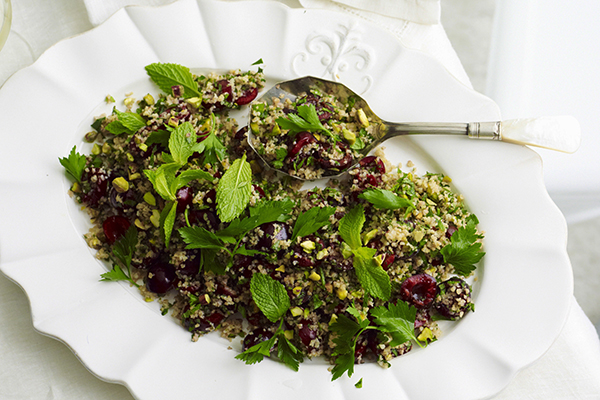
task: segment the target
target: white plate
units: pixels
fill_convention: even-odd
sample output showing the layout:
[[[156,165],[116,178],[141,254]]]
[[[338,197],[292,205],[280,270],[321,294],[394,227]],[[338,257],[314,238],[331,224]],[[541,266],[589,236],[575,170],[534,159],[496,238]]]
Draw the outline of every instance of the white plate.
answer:
[[[509,144],[476,141],[460,137],[400,137],[387,144],[387,155],[395,162],[415,161],[421,174],[429,170],[448,174],[486,230],[485,255],[476,286],[476,309],[429,348],[396,358],[388,371],[371,364],[357,365],[354,376],[333,382],[323,359],[304,362],[298,374],[269,359],[250,367],[237,360],[229,342],[213,333],[192,344],[188,333],[168,317],[161,317],[154,305],[148,305],[128,285],[98,281],[105,267],[94,259],[81,236],[87,225],[86,217],[66,194],[68,184],[57,158],[66,155],[74,144],[80,145],[94,113],[108,106],[101,104],[107,93],[119,100],[131,90],[139,97],[155,89],[145,75],[144,66],[155,61],[176,62],[193,68],[245,68],[261,57],[268,77],[281,80],[307,74],[340,80],[367,98],[375,112],[392,121],[466,121],[499,119],[498,109],[492,101],[462,86],[440,65],[425,55],[405,49],[396,39],[364,21],[328,11],[291,9],[275,2],[227,2],[184,0],[162,8],[127,7],[96,29],[60,43],[45,53],[35,64],[15,74],[0,91],[0,118],[2,125],[0,156],[0,238],[2,271],[24,289],[30,299],[34,328],[67,344],[91,372],[102,379],[125,384],[138,399],[208,398],[289,399],[323,398],[472,399],[489,397],[503,389],[519,370],[539,358],[556,338],[565,321],[572,292],[572,275],[566,251],[566,223],[544,189],[540,158],[527,148]],[[363,377],[363,389],[355,389],[354,383]]]

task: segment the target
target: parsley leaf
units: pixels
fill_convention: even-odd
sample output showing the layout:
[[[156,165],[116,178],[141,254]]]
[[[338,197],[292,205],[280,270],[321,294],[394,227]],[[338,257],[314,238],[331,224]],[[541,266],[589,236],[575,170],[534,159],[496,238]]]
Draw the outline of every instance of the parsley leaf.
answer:
[[[335,207],[323,207],[323,208],[316,206],[299,215],[294,225],[293,230],[292,242],[298,237],[306,236],[311,234],[323,227],[330,224],[329,217],[334,214],[336,210]]]
[[[250,290],[254,301],[258,307],[271,322],[275,322],[281,318],[286,313],[290,306],[290,300],[284,285],[265,274],[257,273],[252,276],[250,283]]]
[[[158,85],[160,89],[166,93],[171,93],[173,86],[182,86],[184,90],[183,94],[183,98],[198,97],[202,96],[198,89],[198,85],[189,69],[189,68],[177,64],[169,63],[154,63],[145,67],[147,73],[153,82]]]
[[[299,367],[299,363],[303,361],[303,356],[301,351],[295,346],[286,338],[283,332],[278,335],[277,348],[277,356],[284,364],[288,366],[295,371],[298,371]]]
[[[298,133],[304,131],[316,132],[321,131],[325,132],[331,135],[330,131],[320,122],[315,106],[312,104],[308,105],[301,105],[297,107],[298,114],[291,113],[286,116],[288,117],[280,117],[276,119],[277,124],[283,129],[289,130],[292,133]]]
[[[388,190],[378,189],[369,189],[362,192],[358,197],[362,199],[366,200],[372,204],[376,207],[382,209],[387,209],[392,210],[404,208],[414,208],[413,203],[409,200],[405,198],[399,196],[393,192]]]
[[[249,348],[249,349],[238,355],[235,358],[243,361],[249,365],[257,363],[262,361],[265,357],[269,357],[271,349],[274,347],[278,336],[274,335],[271,339],[259,343]]]
[[[183,227],[178,230],[184,242],[188,244],[185,249],[214,249],[221,250],[224,246],[223,241],[212,232],[200,226],[195,226],[191,227]]]
[[[416,316],[416,308],[403,301],[398,301],[397,304],[390,303],[388,307],[380,306],[373,308],[370,313],[375,319],[375,323],[379,325],[378,329],[383,332],[387,332],[391,334],[392,340],[389,345],[394,347],[414,339],[418,343],[414,333],[414,323]]]
[[[358,279],[366,293],[368,293],[375,297],[385,300],[389,299],[391,292],[391,282],[389,276],[385,270],[373,259],[377,250],[366,247],[360,247],[359,249],[353,250],[354,257],[353,266]]]
[[[360,233],[366,220],[363,207],[359,205],[350,210],[340,221],[338,229],[340,235],[345,242],[349,245],[352,250],[361,247],[361,240]]]
[[[136,282],[131,277],[131,263],[136,244],[137,246],[138,236],[137,230],[133,224],[126,232],[124,236],[114,243],[112,249],[113,254],[123,265],[127,269],[127,274],[118,263],[114,262],[112,270],[101,275],[101,281],[115,281],[126,280],[132,283],[133,285],[138,286]]]
[[[160,215],[160,221],[161,233],[163,234],[165,245],[168,249],[176,217],[177,201],[173,200],[167,202]]]
[[[476,226],[479,222],[476,216],[472,214],[467,218],[465,227],[459,227],[452,235],[450,239],[451,243],[442,248],[440,251],[444,258],[444,262],[453,265],[456,273],[463,276],[468,276],[476,268],[474,264],[478,263],[485,254],[482,250],[482,244],[475,241],[483,236],[478,234]]]
[[[337,316],[337,319],[331,324],[329,328],[335,335],[332,340],[336,345],[333,351],[333,356],[336,356],[335,361],[335,365],[332,370],[332,380],[336,380],[346,372],[350,378],[354,371],[354,355],[356,339],[365,328],[360,325],[356,322],[342,314]]]
[[[353,266],[358,279],[366,293],[368,293],[375,297],[386,300],[391,296],[391,284],[390,279],[387,273],[374,259],[376,250],[367,247],[363,247],[360,234],[365,221],[365,216],[363,207],[359,205],[350,210],[339,222],[338,230],[340,235],[351,251],[354,257],[353,262]]]
[[[217,185],[216,196],[216,206],[218,214],[222,222],[229,222],[240,215],[247,205],[250,199],[251,193],[251,185],[252,173],[250,165],[246,160],[245,153],[241,159],[236,159],[224,174]]]
[[[82,175],[86,165],[86,157],[76,152],[76,146],[74,146],[71,151],[68,157],[59,158],[60,164],[65,168],[67,173],[78,182],[81,182]]]

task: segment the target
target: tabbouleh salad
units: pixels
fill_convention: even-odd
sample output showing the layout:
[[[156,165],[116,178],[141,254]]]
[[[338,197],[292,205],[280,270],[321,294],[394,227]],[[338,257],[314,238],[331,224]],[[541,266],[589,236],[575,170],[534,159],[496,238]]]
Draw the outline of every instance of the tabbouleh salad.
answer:
[[[102,281],[129,281],[149,300],[158,299],[164,314],[172,314],[195,340],[216,329],[231,340],[242,340],[244,351],[235,357],[251,365],[271,356],[297,371],[302,359],[323,356],[332,363],[332,380],[354,372],[354,365],[373,360],[387,368],[391,359],[437,340],[441,334],[437,320],[457,320],[473,309],[470,285],[465,281],[484,254],[475,216],[466,210],[462,197],[451,190],[449,177],[439,174],[417,175],[415,167],[408,161],[409,173],[388,164],[381,149],[363,159],[342,180],[331,180],[326,188],[302,189],[298,179],[280,177],[258,159],[247,143],[247,129],[229,117],[229,110],[249,104],[264,86],[264,71],[198,75],[177,64],[150,64],[145,71],[164,93],[155,98],[149,93],[139,100],[125,97],[123,110],[96,118],[85,140],[93,144],[91,154],[81,156],[74,147],[69,156],[59,159],[73,181],[70,193],[85,208],[95,226],[84,237],[99,259],[109,262],[113,269],[101,275]],[[312,93],[314,104],[335,104],[335,99]],[[334,110],[346,110],[348,105],[336,105]]]

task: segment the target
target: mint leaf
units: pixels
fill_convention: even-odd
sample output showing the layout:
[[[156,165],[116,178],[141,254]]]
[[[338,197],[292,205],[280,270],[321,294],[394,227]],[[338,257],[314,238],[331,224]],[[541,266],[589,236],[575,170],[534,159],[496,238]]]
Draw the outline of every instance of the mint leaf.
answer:
[[[71,151],[68,157],[59,158],[59,161],[69,175],[78,182],[81,183],[82,175],[86,165],[86,157],[76,152],[76,146],[74,146]]]
[[[298,237],[306,236],[314,233],[321,228],[330,224],[329,217],[334,214],[336,210],[335,207],[320,207],[316,206],[299,215],[294,225],[293,230],[292,242]]]
[[[363,206],[359,205],[352,209],[340,220],[338,230],[340,235],[345,242],[349,245],[351,249],[355,249],[360,248],[362,244],[360,234],[366,219],[365,218]]]
[[[152,131],[149,136],[145,142],[145,144],[149,146],[153,144],[158,144],[165,148],[169,146],[168,145],[170,137],[170,132],[166,130],[159,130],[155,131]]]
[[[158,85],[161,90],[166,93],[171,93],[173,86],[182,86],[184,90],[183,94],[183,98],[198,97],[202,96],[198,89],[198,85],[189,69],[189,68],[176,64],[170,63],[154,63],[145,67],[147,73],[153,82]]]
[[[157,193],[164,199],[171,201],[176,200],[175,190],[173,190],[176,172],[181,167],[176,163],[169,163],[161,165],[157,170],[144,170],[144,173],[152,184]]]
[[[216,192],[216,206],[218,214],[222,222],[229,222],[240,215],[247,205],[250,199],[252,173],[250,165],[246,160],[245,153],[242,158],[235,160],[219,181]]]
[[[164,236],[164,241],[167,248],[169,247],[170,240],[175,221],[176,215],[177,201],[170,201],[166,203],[164,208],[161,213],[160,218],[160,225],[162,233]]]
[[[396,305],[390,303],[387,308],[384,306],[379,306],[372,309],[370,313],[375,318],[374,322],[378,325],[378,329],[383,332],[389,332],[392,336],[392,341],[389,346],[394,347],[412,340],[417,341],[414,332],[414,323],[416,316],[416,308],[411,306],[407,303],[399,300]]]
[[[250,284],[250,290],[254,301],[258,307],[271,322],[275,322],[281,318],[286,313],[290,306],[290,300],[284,285],[267,275],[261,273],[257,273],[252,276]]]
[[[197,135],[193,125],[189,122],[184,122],[171,131],[169,142],[169,149],[174,161],[175,162],[182,166],[186,164],[190,156],[195,152],[204,148],[203,144],[197,142]]]
[[[117,120],[112,121],[105,126],[105,129],[111,133],[118,135],[125,133],[129,135],[136,133],[140,129],[146,126],[146,122],[144,118],[140,115],[136,113],[132,112],[122,112],[114,108],[113,111],[117,116]]]
[[[197,169],[189,169],[180,173],[175,179],[173,185],[172,192],[176,193],[175,192],[182,187],[186,185],[190,182],[196,180],[206,180],[211,182],[214,180],[214,176],[205,171]]]
[[[382,209],[387,209],[394,210],[404,208],[414,208],[413,203],[409,200],[405,198],[401,197],[397,195],[393,192],[388,190],[378,189],[369,189],[362,192],[358,197],[362,199],[366,200],[372,204],[376,207]]]
[[[178,230],[184,241],[187,244],[186,249],[212,249],[219,250],[224,248],[224,244],[220,238],[219,238],[213,233],[200,226],[196,226],[192,227],[183,227]]]
[[[373,259],[377,250],[366,247],[360,247],[360,248],[353,250],[354,257],[353,266],[358,279],[366,293],[383,300],[388,300],[391,294],[391,283],[388,273]]]
[[[477,233],[477,225],[479,222],[476,216],[472,214],[467,219],[465,227],[459,227],[452,235],[450,239],[451,243],[442,248],[440,252],[444,258],[444,262],[450,264],[454,267],[456,273],[463,276],[469,276],[476,267],[475,264],[478,263],[485,254],[482,250],[482,243],[475,242],[483,236]]]

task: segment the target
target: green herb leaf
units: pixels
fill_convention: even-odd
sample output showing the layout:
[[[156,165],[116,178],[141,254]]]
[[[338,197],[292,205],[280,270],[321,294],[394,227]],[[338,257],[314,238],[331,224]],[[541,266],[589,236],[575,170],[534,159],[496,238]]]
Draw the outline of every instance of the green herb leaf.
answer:
[[[294,225],[293,230],[292,242],[298,237],[306,236],[314,233],[323,227],[330,224],[329,217],[334,214],[336,210],[335,207],[320,207],[316,206],[299,215]]]
[[[112,270],[108,272],[101,274],[101,281],[123,281],[121,280],[131,281],[131,278],[127,275],[126,275],[122,269],[118,264],[114,264]]]
[[[246,154],[242,158],[235,160],[219,181],[216,192],[216,202],[217,212],[220,218],[224,222],[229,222],[240,215],[247,205],[250,199],[252,173],[250,165],[246,160]]]
[[[105,129],[111,133],[118,135],[125,133],[129,135],[136,133],[140,129],[146,126],[146,122],[144,118],[140,115],[136,113],[132,112],[122,112],[114,108],[113,111],[117,116],[117,120],[112,121],[105,126]]]
[[[149,136],[145,143],[145,144],[149,146],[153,144],[158,144],[164,147],[168,147],[168,145],[171,133],[167,130],[158,130],[156,131],[152,131]]]
[[[360,248],[353,250],[354,257],[353,266],[358,279],[366,293],[368,293],[373,296],[384,300],[388,300],[391,294],[391,283],[388,273],[373,259],[377,250],[367,247],[360,247]]]
[[[210,249],[221,250],[224,246],[222,240],[213,233],[200,226],[195,226],[191,227],[183,227],[178,230],[182,238],[187,245],[185,249]]]
[[[193,125],[189,122],[184,122],[171,131],[169,142],[169,149],[174,161],[175,162],[182,166],[186,164],[190,156],[195,152],[203,149],[205,145],[197,142],[197,136]]]
[[[130,267],[132,259],[138,240],[138,235],[137,228],[132,224],[126,232],[124,236],[114,243],[112,249],[113,254],[128,268]]]
[[[331,135],[329,131],[320,121],[314,105],[310,104],[311,105],[301,105],[297,107],[298,114],[291,113],[284,117],[280,117],[276,119],[277,124],[282,128],[288,130],[293,134],[305,131],[316,132],[323,131]]]
[[[216,233],[220,237],[234,237],[246,234],[252,230],[265,223],[272,222],[284,222],[288,220],[294,204],[290,199],[278,201],[263,201],[259,203],[254,207],[249,207],[250,216],[246,218],[233,220],[228,227]]]
[[[280,360],[286,365],[295,371],[298,371],[299,367],[299,363],[303,361],[303,356],[301,351],[296,347],[286,338],[282,330],[278,335],[277,346],[277,355]]]
[[[401,197],[397,195],[393,192],[388,190],[378,189],[369,189],[362,192],[358,197],[362,199],[366,200],[371,203],[376,207],[382,209],[387,209],[394,210],[404,208],[414,208],[413,203],[409,200],[405,198]]]
[[[362,244],[360,234],[366,219],[365,218],[363,206],[359,205],[352,209],[340,220],[338,230],[341,237],[353,250],[360,248]]]
[[[81,182],[82,175],[86,165],[86,157],[76,152],[76,146],[74,146],[71,151],[68,157],[59,158],[59,161],[69,175],[78,182]]]
[[[259,65],[264,63],[262,58],[259,59],[250,65]]]
[[[440,251],[443,256],[445,263],[451,264],[454,268],[456,273],[463,276],[468,276],[476,268],[475,264],[478,263],[485,254],[482,250],[482,243],[475,242],[483,236],[477,233],[477,225],[479,222],[476,216],[472,214],[467,219],[465,227],[459,227],[452,235],[450,239],[451,243],[442,248]]]
[[[363,378],[359,378],[361,379],[355,384],[355,387],[360,389],[361,387],[362,389],[363,382]]]
[[[160,218],[160,224],[162,233],[164,236],[165,245],[168,249],[169,245],[171,236],[175,221],[177,204],[177,201],[170,201],[166,203],[164,208],[161,213]]]
[[[330,331],[335,334],[332,340],[336,345],[333,351],[333,355],[336,356],[335,361],[335,365],[332,370],[332,380],[336,380],[346,372],[350,378],[354,371],[354,354],[356,337],[364,330],[359,324],[341,313],[334,322],[329,327]]]
[[[184,90],[183,95],[184,98],[197,97],[201,97],[201,94],[198,89],[198,85],[189,69],[189,68],[176,64],[170,63],[154,63],[145,67],[147,73],[153,82],[158,85],[161,90],[170,94],[173,86],[182,86]]]
[[[144,173],[152,184],[157,193],[164,199],[170,201],[176,200],[176,195],[173,189],[175,187],[174,182],[176,178],[175,175],[180,166],[178,163],[168,163],[162,165],[155,170],[144,170]]]
[[[199,180],[206,180],[211,182],[214,180],[214,176],[205,171],[197,169],[189,169],[182,172],[175,178],[174,182],[174,186],[172,192],[175,192],[182,187],[186,185],[192,181]]]
[[[286,313],[290,306],[290,300],[284,285],[267,275],[261,273],[257,273],[252,276],[250,284],[250,290],[254,301],[258,307],[271,322],[275,322],[281,318]]]
[[[380,306],[373,308],[370,313],[374,317],[380,331],[390,333],[392,336],[391,348],[412,340],[417,341],[414,332],[414,323],[416,316],[416,308],[411,306],[407,303],[399,300],[396,304],[390,303],[388,307]]]
[[[203,156],[204,154],[203,164],[209,164],[214,165],[224,160],[227,156],[227,151],[225,147],[221,142],[216,135],[217,125],[216,117],[213,115],[211,115],[211,129],[208,136],[201,143],[204,147]]]
[[[262,361],[265,357],[269,357],[271,348],[275,345],[275,341],[277,340],[277,336],[275,335],[268,340],[258,343],[242,353],[236,356],[235,358],[243,361],[249,365],[257,363]]]

